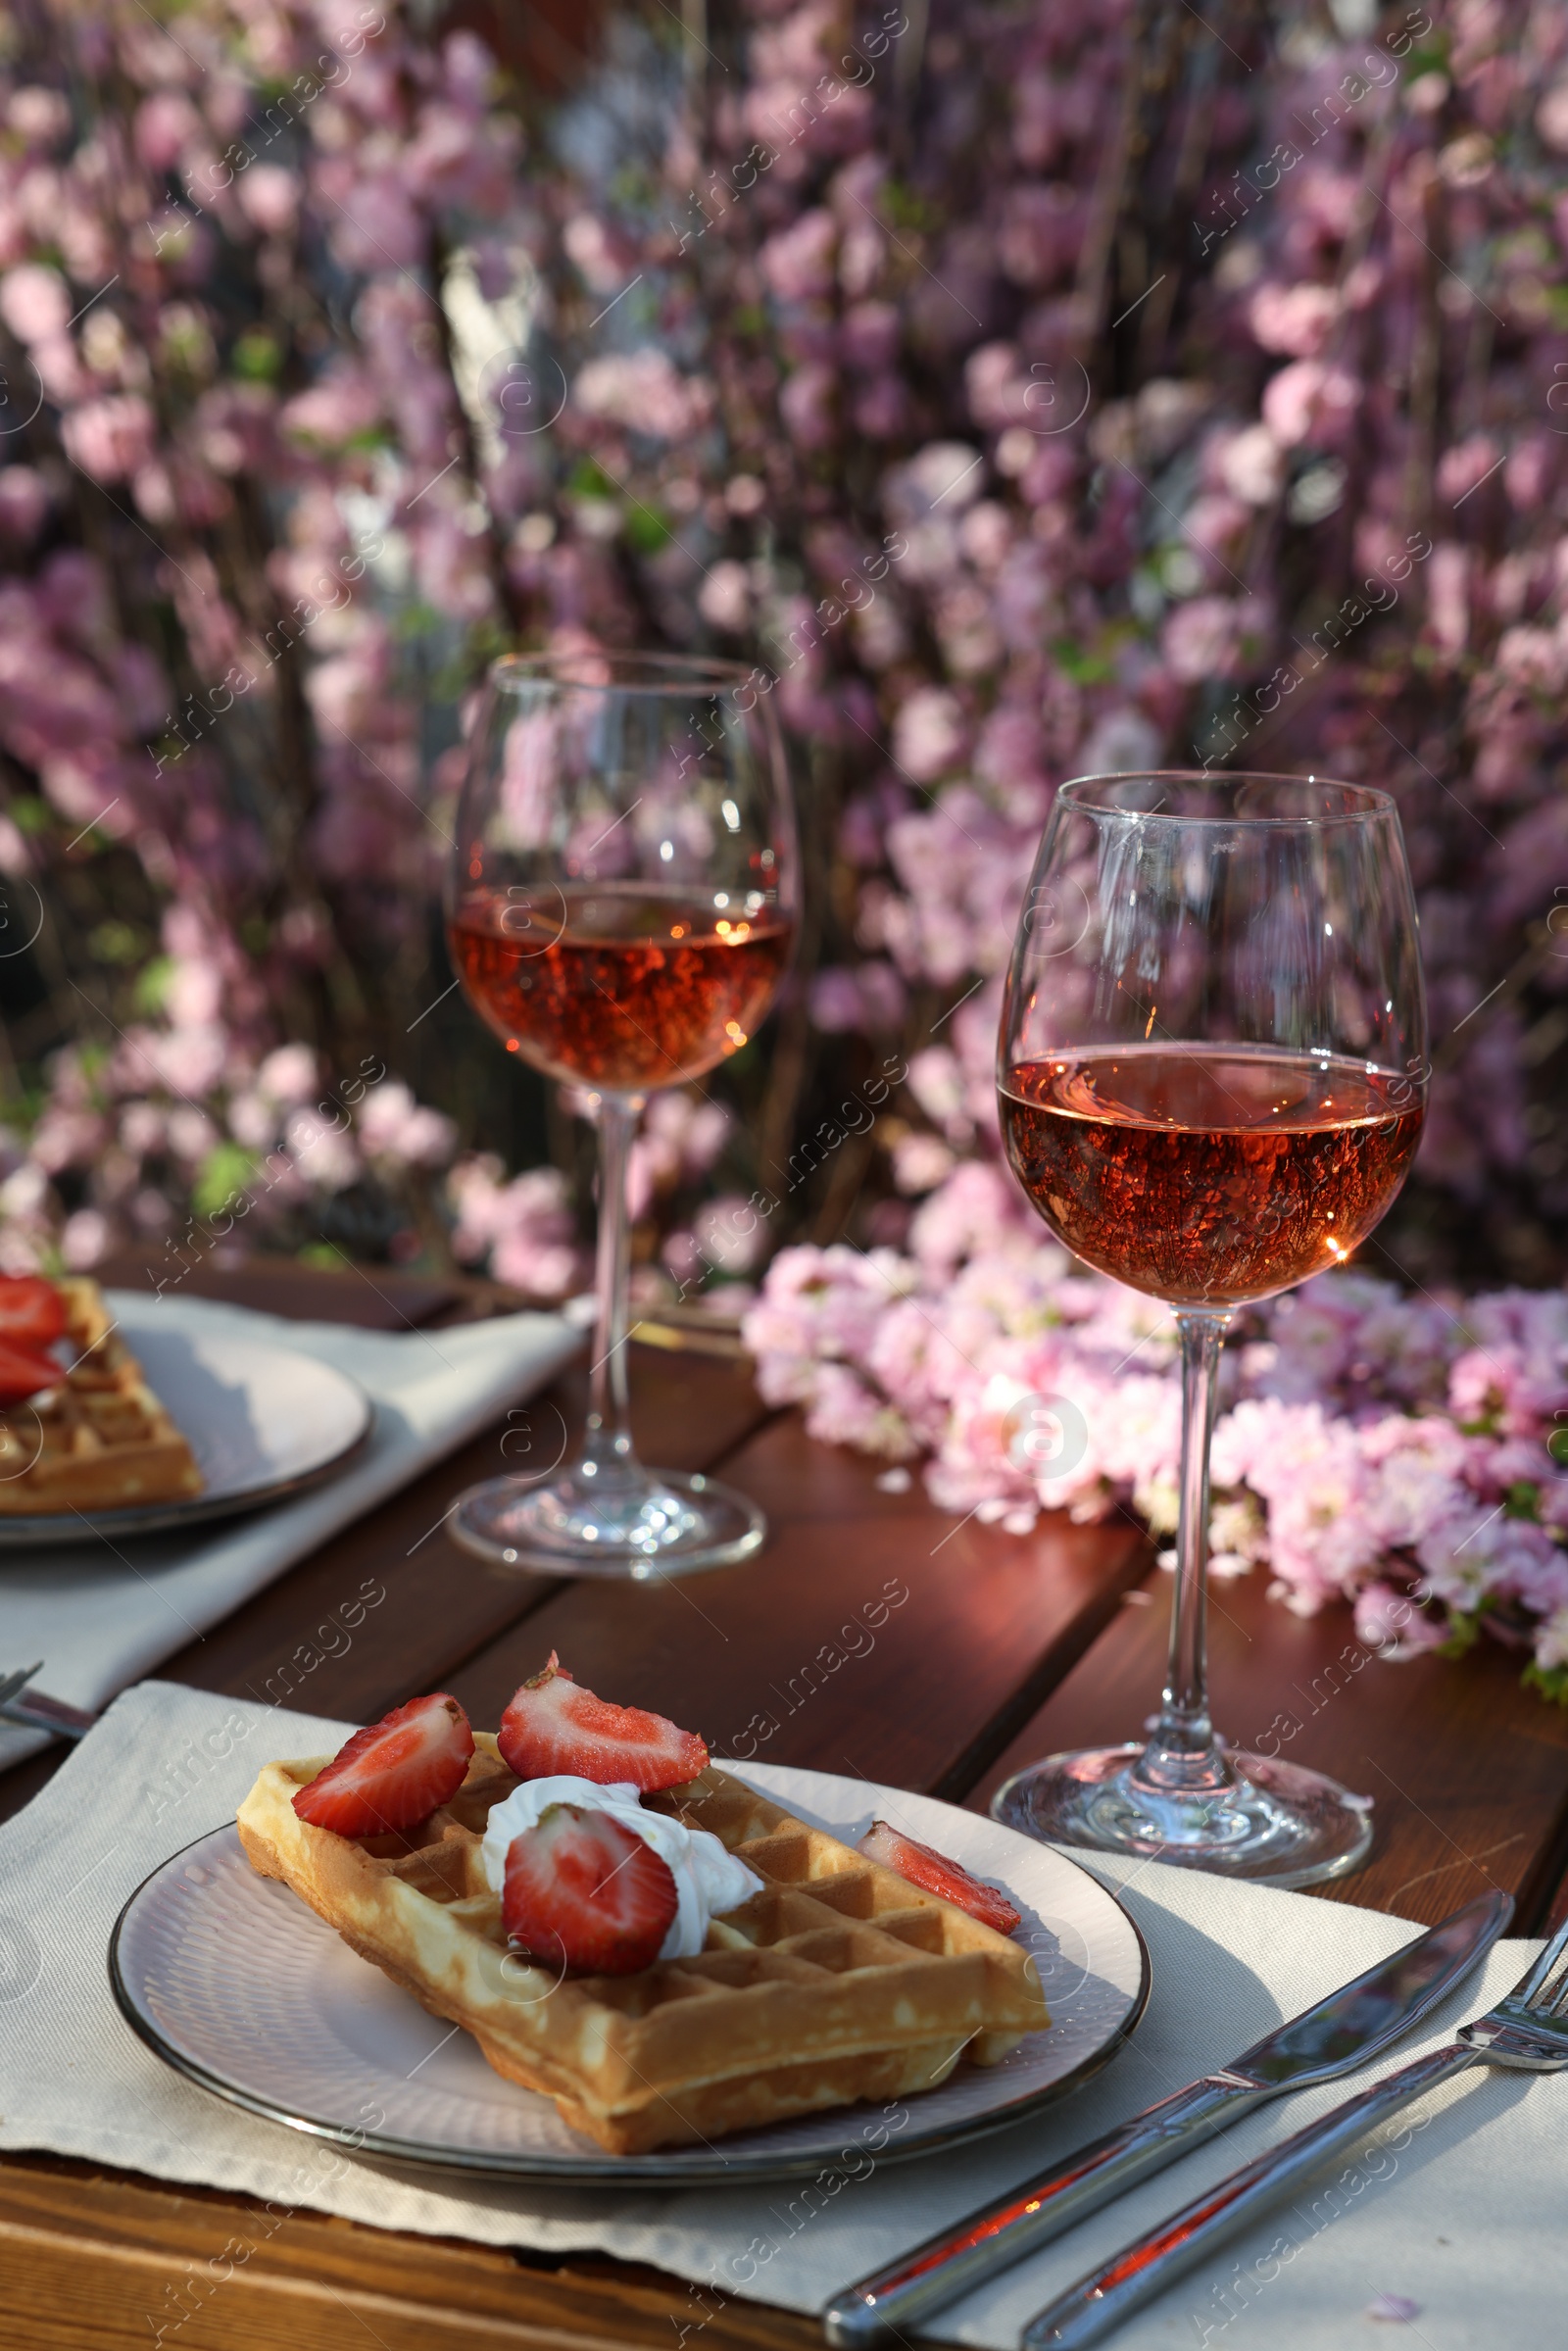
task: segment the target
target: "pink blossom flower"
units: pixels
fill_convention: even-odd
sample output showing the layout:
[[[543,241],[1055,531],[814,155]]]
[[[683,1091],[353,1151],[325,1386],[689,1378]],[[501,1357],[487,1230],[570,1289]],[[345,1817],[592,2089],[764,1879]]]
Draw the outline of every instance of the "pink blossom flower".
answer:
[[[1452,507],[1478,487],[1497,466],[1502,454],[1489,435],[1478,432],[1446,450],[1438,463],[1436,477],[1439,494]]]
[[[72,126],[71,102],[60,92],[45,85],[22,85],[13,92],[6,110],[7,124],[26,146],[44,149],[61,144]]]
[[[316,1109],[302,1106],[291,1111],[284,1124],[283,1139],[300,1175],[312,1188],[330,1193],[342,1190],[357,1180],[361,1172],[359,1156],[350,1135]]]
[[[110,1220],[96,1208],[83,1208],[75,1211],[66,1220],[60,1235],[61,1257],[70,1272],[85,1272],[100,1261],[113,1247],[114,1235]]]
[[[493,1276],[528,1294],[547,1299],[561,1298],[578,1288],[586,1271],[586,1258],[574,1245],[574,1229],[564,1177],[554,1168],[535,1169],[504,1185],[499,1160],[488,1154],[460,1159],[448,1179],[448,1193],[459,1214],[452,1245],[461,1261],[477,1262],[488,1254]]]
[[[832,292],[835,281],[834,260],[838,229],[832,214],[819,209],[806,212],[785,231],[778,232],[763,242],[759,253],[760,266],[771,291],[782,302],[795,303],[824,297]]]
[[[1288,287],[1266,283],[1252,296],[1248,317],[1255,339],[1263,349],[1299,359],[1310,358],[1322,349],[1339,315],[1339,297],[1331,286],[1303,283]]]
[[[1266,386],[1262,403],[1263,419],[1278,443],[1286,450],[1306,444],[1328,450],[1339,446],[1348,434],[1362,398],[1362,387],[1345,367],[1304,358],[1279,371]]]
[[[1206,682],[1236,674],[1244,620],[1242,609],[1231,598],[1215,595],[1199,597],[1178,606],[1165,622],[1162,640],[1163,657],[1177,679]]]
[[[1365,1585],[1355,1597],[1354,1626],[1357,1639],[1385,1659],[1402,1659],[1417,1656],[1442,1645],[1447,1637],[1446,1628],[1409,1594],[1383,1581]]]
[[[63,335],[74,309],[66,282],[57,269],[46,265],[28,264],[8,269],[0,280],[0,317],[24,343],[37,346]]]
[[[370,1157],[382,1157],[411,1166],[437,1167],[448,1164],[455,1152],[458,1138],[456,1124],[442,1113],[417,1103],[411,1090],[400,1081],[386,1080],[368,1091],[360,1103],[357,1116],[357,1135],[362,1150]]]
[[[217,1127],[205,1111],[190,1103],[174,1105],[168,1115],[166,1133],[169,1148],[175,1156],[194,1166],[200,1166],[220,1141]]]
[[[1279,496],[1285,478],[1281,445],[1265,423],[1258,423],[1224,437],[1219,468],[1223,485],[1234,497],[1252,507],[1267,507]]]
[[[726,1194],[703,1204],[694,1221],[694,1241],[702,1260],[721,1272],[737,1276],[753,1270],[766,1248],[765,1228],[759,1213],[745,1195]]]
[[[141,101],[134,118],[133,134],[138,157],[149,170],[160,174],[171,172],[203,142],[202,122],[189,99],[179,90],[158,90]]]
[[[14,543],[28,545],[36,538],[49,512],[50,494],[43,477],[28,465],[9,465],[0,469],[0,534]]]
[[[917,783],[930,782],[957,763],[966,748],[967,732],[960,704],[956,694],[930,686],[911,695],[899,711],[894,738],[894,757],[899,766]]]
[[[381,393],[367,372],[351,364],[339,361],[315,385],[286,402],[278,417],[281,430],[296,440],[324,447],[337,447],[372,429],[381,418]]]
[[[956,1162],[952,1149],[939,1138],[928,1133],[914,1132],[901,1137],[894,1148],[894,1177],[899,1190],[906,1195],[918,1196],[933,1191],[953,1174]]]
[[[631,354],[611,356],[589,362],[579,372],[573,387],[573,401],[588,416],[607,419],[638,432],[672,441],[684,439],[706,422],[711,408],[711,390],[700,379],[683,377],[665,353],[651,345]]]
[[[809,362],[792,370],[779,396],[780,413],[790,436],[799,448],[808,451],[826,448],[834,437],[837,378],[833,369],[823,364]]]
[[[120,482],[139,469],[151,457],[156,427],[154,415],[148,403],[137,394],[116,394],[87,402],[72,411],[63,421],[62,434],[69,455],[85,472],[102,482]]]
[[[318,1091],[320,1080],[318,1059],[314,1050],[300,1043],[279,1047],[267,1055],[257,1072],[256,1091],[275,1103],[290,1105],[302,1103]]]
[[[614,226],[586,210],[568,218],[562,230],[562,246],[592,291],[603,297],[615,293],[635,274],[636,265],[629,246]]]
[[[299,209],[301,189],[295,175],[280,166],[257,163],[243,173],[235,184],[239,204],[252,224],[268,235],[282,235],[292,228]]]
[[[907,1458],[919,1449],[898,1411],[844,1364],[828,1363],[821,1368],[806,1417],[807,1434],[828,1442],[849,1443],[879,1457],[898,1461]]]
[[[750,624],[751,599],[749,576],[745,565],[736,561],[725,559],[711,567],[699,593],[699,607],[705,618],[717,627],[739,634]]]
[[[279,1121],[277,1105],[256,1091],[246,1090],[233,1097],[228,1105],[227,1118],[230,1134],[245,1149],[260,1153],[265,1152],[276,1141]],[[141,1148],[149,1151],[157,1147],[153,1143]]]

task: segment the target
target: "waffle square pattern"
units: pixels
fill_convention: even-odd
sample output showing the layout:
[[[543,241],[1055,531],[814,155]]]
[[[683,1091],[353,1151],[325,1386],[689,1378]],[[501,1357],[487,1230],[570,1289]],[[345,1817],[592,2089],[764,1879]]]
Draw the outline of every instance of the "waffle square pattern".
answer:
[[[710,2139],[838,2105],[906,2096],[943,2082],[959,2061],[993,2065],[1050,2022],[1034,1960],[1015,1943],[864,1857],[715,1767],[644,1802],[714,1835],[762,1881],[762,1890],[711,1925],[700,1955],[660,1961],[634,1976],[564,1978],[509,1949],[479,1852],[489,1809],[519,1784],[482,1733],[465,1782],[453,1799],[408,1835],[352,1839],[300,1821],[291,1798],[328,1759],[269,1764],[238,1811],[239,1834],[253,1867],[284,1882],[356,1948],[435,2014],[466,2028],[499,2075],[553,2098],[564,2122],[617,2155]]]
[[[85,1512],[184,1498],[202,1494],[204,1482],[186,1440],[147,1383],[141,1367],[113,1323],[98,1285],[85,1277],[67,1277],[57,1284],[64,1307],[72,1367],[56,1389],[0,1412],[0,1514],[11,1516]]]

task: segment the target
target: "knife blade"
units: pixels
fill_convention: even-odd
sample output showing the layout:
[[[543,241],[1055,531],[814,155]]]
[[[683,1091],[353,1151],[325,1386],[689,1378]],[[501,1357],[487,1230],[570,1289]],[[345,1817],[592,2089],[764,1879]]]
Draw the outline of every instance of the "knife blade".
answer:
[[[1514,1910],[1511,1896],[1495,1890],[1471,1902],[1384,1961],[1252,2044],[1228,2066],[1200,2078],[869,2276],[840,2292],[821,2314],[826,2340],[845,2351],[888,2341],[1030,2253],[1274,2096],[1334,2079],[1374,2057],[1424,2018],[1471,1970],[1506,1927]]]

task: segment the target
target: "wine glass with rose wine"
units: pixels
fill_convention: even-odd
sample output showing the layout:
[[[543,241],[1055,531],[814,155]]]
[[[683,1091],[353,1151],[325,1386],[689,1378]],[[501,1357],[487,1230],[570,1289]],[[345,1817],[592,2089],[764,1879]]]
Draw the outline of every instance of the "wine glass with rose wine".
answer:
[[[744,669],[724,662],[598,651],[505,659],[492,666],[460,805],[447,902],[452,959],[469,1001],[510,1051],[547,1075],[586,1091],[596,1107],[600,1146],[597,1320],[584,1456],[546,1484],[503,1476],[462,1494],[448,1524],[456,1542],[489,1561],[564,1574],[644,1578],[727,1564],[755,1553],[766,1535],[763,1515],[747,1497],[707,1478],[644,1468],[632,1449],[627,1401],[628,1154],[648,1093],[696,1080],[747,1044],[766,1014],[787,965],[794,933],[797,856],[787,774],[776,722]]]
[[[1182,1426],[1177,1554],[1167,1683],[1157,1723],[1147,1741],[1054,1755],[1016,1775],[993,1799],[995,1817],[1045,1838],[1159,1858],[1288,1886],[1338,1876],[1357,1866],[1372,1840],[1368,1803],[1303,1767],[1228,1747],[1211,1726],[1205,1686],[1210,1445],[1220,1349],[1234,1312],[1345,1261],[1392,1204],[1414,1154],[1426,1107],[1425,1009],[1415,909],[1396,808],[1384,793],[1314,778],[1171,772],[1078,779],[1060,790],[1045,832],[1012,955],[998,1045],[1001,1120],[1010,1164],[1046,1224],[1086,1263],[1172,1307],[1182,1349]]]

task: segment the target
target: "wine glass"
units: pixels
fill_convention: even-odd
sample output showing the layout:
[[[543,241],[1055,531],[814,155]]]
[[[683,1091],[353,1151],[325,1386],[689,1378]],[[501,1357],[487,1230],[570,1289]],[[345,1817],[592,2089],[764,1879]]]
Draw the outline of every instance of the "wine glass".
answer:
[[[1158,1721],[1147,1742],[1056,1754],[1017,1774],[993,1799],[995,1817],[1046,1839],[1144,1855],[1291,1886],[1344,1874],[1358,1865],[1372,1840],[1368,1804],[1315,1772],[1226,1746],[1208,1718],[1205,1643],[1210,1445],[1220,1349],[1233,1312],[1347,1259],[1397,1195],[1420,1136],[1428,1069],[1417,920],[1397,812],[1387,794],[1313,777],[1170,772],[1083,778],[1061,788],[1045,830],[1009,970],[999,1040],[999,1101],[1007,1157],[1039,1214],[1080,1259],[1172,1307],[1182,1347],[1182,1452],[1169,1669]]]
[[[462,1546],[493,1562],[562,1574],[645,1578],[733,1563],[760,1548],[766,1520],[749,1498],[708,1478],[645,1469],[632,1450],[627,1402],[628,1153],[649,1092],[694,1081],[747,1044],[766,1014],[787,965],[794,935],[798,860],[787,772],[773,710],[748,670],[722,661],[593,651],[505,659],[492,665],[459,808],[447,900],[452,959],[468,1000],[511,1052],[551,1077],[586,1089],[597,1108],[600,1150],[597,1318],[585,1449],[576,1465],[544,1486],[506,1476],[470,1488],[455,1503],[449,1530]]]

